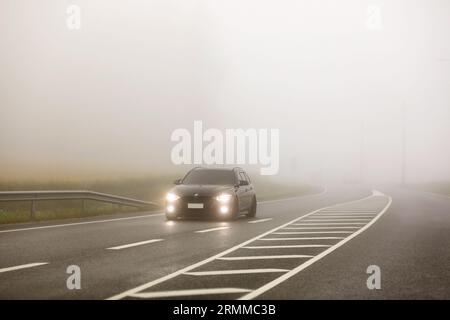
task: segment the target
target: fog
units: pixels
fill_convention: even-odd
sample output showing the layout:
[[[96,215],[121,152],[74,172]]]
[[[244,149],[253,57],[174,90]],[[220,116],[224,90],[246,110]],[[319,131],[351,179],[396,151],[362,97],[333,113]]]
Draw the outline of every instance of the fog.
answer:
[[[176,166],[171,161],[171,133],[178,128],[192,129],[195,120],[201,120],[206,128],[280,129],[280,162],[278,178],[316,183],[331,181],[347,182],[378,181],[400,182],[404,164],[407,183],[450,179],[450,2],[446,0],[342,1],[326,0],[291,1],[243,0],[157,0],[141,1],[95,0],[51,1],[1,0],[0,8],[0,179],[52,179],[78,176],[95,178],[113,175],[136,175],[184,170],[190,166]],[[72,31],[67,26],[67,7],[73,3],[81,9],[81,29]]]

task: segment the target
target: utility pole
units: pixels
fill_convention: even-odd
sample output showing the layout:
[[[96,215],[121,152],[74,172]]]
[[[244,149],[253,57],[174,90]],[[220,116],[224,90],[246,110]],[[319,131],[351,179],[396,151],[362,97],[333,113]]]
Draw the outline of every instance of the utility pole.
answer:
[[[401,114],[402,119],[401,122],[402,138],[401,144],[402,142],[401,151],[401,184],[403,187],[406,183],[406,112],[405,103],[403,103]]]
[[[365,123],[364,119],[362,119],[361,126],[361,132],[360,149],[360,153],[359,158],[360,156],[359,167],[359,179],[360,183],[363,183],[364,179],[364,172],[365,156],[364,152],[365,146]]]

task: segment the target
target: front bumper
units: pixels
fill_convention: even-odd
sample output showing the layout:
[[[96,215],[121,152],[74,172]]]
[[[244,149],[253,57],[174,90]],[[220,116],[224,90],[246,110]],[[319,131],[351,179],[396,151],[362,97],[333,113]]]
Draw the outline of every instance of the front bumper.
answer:
[[[188,196],[190,197],[181,197],[177,200],[172,202],[166,202],[165,206],[165,210],[166,214],[171,215],[175,217],[226,217],[232,215],[232,209],[233,201],[229,201],[231,202],[226,204],[221,203],[214,198],[216,197],[197,196],[199,197]],[[189,208],[187,204],[203,204],[203,208]],[[170,205],[174,210],[168,210]],[[226,212],[223,211],[223,207],[227,208]]]

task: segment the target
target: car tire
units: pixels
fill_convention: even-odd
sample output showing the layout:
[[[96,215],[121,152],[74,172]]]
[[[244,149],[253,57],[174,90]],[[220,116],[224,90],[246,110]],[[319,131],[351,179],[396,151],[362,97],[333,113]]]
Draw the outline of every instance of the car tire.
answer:
[[[256,216],[257,206],[256,197],[253,197],[251,206],[247,214],[247,217],[251,218]]]

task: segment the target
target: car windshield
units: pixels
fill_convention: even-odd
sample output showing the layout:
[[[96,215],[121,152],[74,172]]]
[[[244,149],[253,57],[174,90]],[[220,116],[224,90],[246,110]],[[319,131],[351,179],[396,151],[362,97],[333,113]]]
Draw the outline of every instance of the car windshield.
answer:
[[[233,185],[236,183],[234,171],[230,170],[194,170],[189,172],[182,182],[184,184],[200,184],[221,185]]]

